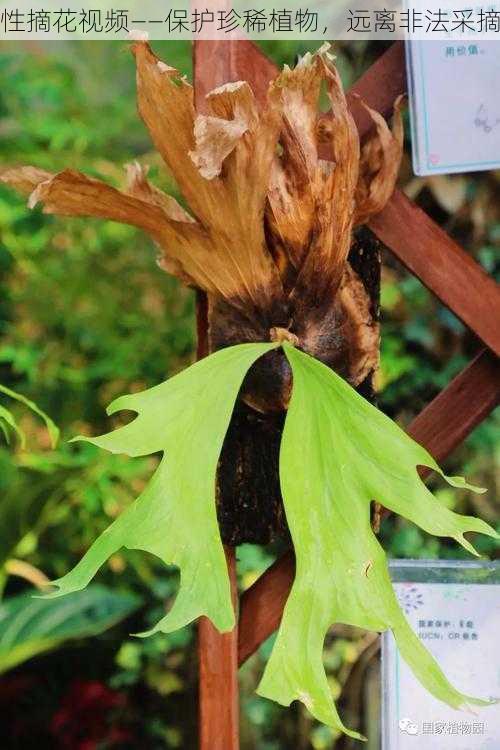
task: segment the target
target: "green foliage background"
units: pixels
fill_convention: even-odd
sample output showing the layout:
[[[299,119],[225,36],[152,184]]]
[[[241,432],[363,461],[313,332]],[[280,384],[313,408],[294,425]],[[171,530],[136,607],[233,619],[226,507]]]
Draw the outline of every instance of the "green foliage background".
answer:
[[[0,187],[0,381],[34,400],[60,426],[63,438],[54,452],[42,423],[20,406],[11,407],[28,436],[27,450],[0,447],[0,537],[1,553],[28,562],[52,579],[67,573],[98,534],[138,495],[153,470],[156,458],[132,459],[111,455],[85,444],[67,445],[74,434],[101,434],[117,424],[120,417],[105,419],[105,406],[118,395],[155,385],[194,360],[194,296],[156,268],[153,244],[134,229],[103,221],[52,218],[26,209],[24,201]],[[58,747],[50,717],[59,709],[75,678],[100,681],[124,696],[126,707],[110,713],[109,727],[125,725],[129,739],[118,746],[109,732],[96,747],[192,748],[196,741],[196,669],[192,628],[140,641],[127,636],[156,622],[177,585],[176,573],[166,576],[154,559],[140,553],[116,554],[100,573],[99,582],[140,596],[145,606],[130,619],[100,636],[27,663],[3,679],[29,682],[9,705],[13,728],[17,711],[23,715],[26,748],[35,736],[39,747]],[[0,47],[0,165],[32,164],[52,171],[72,166],[119,185],[124,164],[136,158],[151,165],[151,176],[164,188],[175,191],[136,112],[134,64],[125,44],[108,42],[2,43]],[[382,354],[379,401],[381,408],[404,425],[462,368],[478,349],[478,341],[386,252],[382,296]],[[415,179],[406,160],[401,179],[408,192],[492,274],[498,274],[500,234],[498,211],[500,181],[494,173],[427,179]],[[350,748],[348,739],[337,740],[328,728],[314,724],[299,707],[287,711],[253,694],[269,650],[269,643],[241,670],[243,749]],[[370,702],[359,683],[374,686],[376,644],[367,635],[344,628],[326,641],[325,659],[335,699],[344,685],[344,719],[371,735],[370,750],[376,745],[376,691],[370,687]],[[498,483],[498,420],[494,415],[484,422],[443,467],[450,474],[463,473],[490,492],[482,497],[441,487],[436,491],[442,501],[460,511],[471,511],[494,524],[499,514],[494,498]],[[392,557],[461,557],[466,554],[454,544],[438,541],[401,519],[389,519],[382,524],[382,538]],[[382,50],[381,43],[338,45],[338,62],[345,85],[352,83]],[[278,545],[271,549],[245,546],[238,550],[241,586],[249,586],[280,550]],[[163,59],[191,75],[191,53],[188,43],[166,42],[154,46]],[[296,55],[319,45],[290,42],[268,42],[264,49],[279,63],[293,63]],[[3,574],[6,597],[28,589],[24,580]],[[496,554],[491,541],[481,537],[476,544],[485,553]],[[12,734],[11,747],[23,746]]]

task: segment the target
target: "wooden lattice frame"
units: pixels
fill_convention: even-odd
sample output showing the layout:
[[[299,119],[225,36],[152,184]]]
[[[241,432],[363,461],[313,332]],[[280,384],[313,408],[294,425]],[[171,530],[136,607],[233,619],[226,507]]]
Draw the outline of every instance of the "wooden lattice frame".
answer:
[[[498,359],[500,352],[500,289],[473,259],[403,193],[396,191],[384,211],[371,221],[370,227],[388,249],[476,335],[484,347],[475,358],[410,424],[409,433],[439,461],[445,459],[500,402],[500,370]],[[239,623],[232,633],[220,635],[205,618],[201,618],[199,629],[200,690],[200,747],[204,750],[235,750],[239,747],[238,668],[279,625],[283,610],[294,576],[293,552],[288,552],[268,569],[242,596],[239,602]],[[252,43],[245,41],[199,41],[194,44],[194,74],[197,105],[201,110],[206,92],[228,81],[247,80],[252,86],[258,99],[263,99],[269,82],[278,73],[275,65]],[[347,96],[361,136],[367,133],[371,124],[352,93],[358,94],[372,107],[387,117],[397,96],[407,92],[403,43],[397,42],[390,47],[362,77]],[[206,303],[202,294],[198,297],[198,355],[204,356],[207,344]],[[236,609],[238,604],[234,550],[226,550]]]

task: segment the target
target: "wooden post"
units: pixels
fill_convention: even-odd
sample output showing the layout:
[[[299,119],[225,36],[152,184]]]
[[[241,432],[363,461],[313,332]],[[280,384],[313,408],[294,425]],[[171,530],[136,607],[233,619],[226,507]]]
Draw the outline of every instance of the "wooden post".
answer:
[[[201,618],[199,625],[199,714],[200,722],[199,733],[201,750],[239,750],[238,637],[238,624],[231,633],[220,635],[206,618]],[[227,82],[246,80],[250,82],[258,101],[264,101],[269,80],[273,75],[275,67],[258,49],[251,41],[215,41],[203,40],[193,43],[193,56],[195,105],[198,111],[204,110],[204,98],[207,92]],[[208,354],[207,315],[207,296],[199,292],[197,296],[197,333],[198,339],[197,354],[198,360]],[[225,548],[236,615],[238,611],[238,601],[236,575],[236,557],[234,549]]]
[[[199,683],[199,750],[239,750],[239,701],[238,678],[238,624],[231,633],[220,634],[206,617],[201,617],[198,627]],[[207,298],[203,292],[198,292],[196,302],[197,359],[201,359],[208,354]],[[235,549],[225,548],[233,603],[237,616],[238,610],[238,600]]]
[[[238,640],[238,624],[231,633],[220,634],[207,618],[201,617],[198,629],[199,683],[199,746],[201,750],[239,750]],[[238,75],[235,53],[241,47],[235,47],[236,42],[197,41],[193,48],[195,102],[197,110],[203,111],[205,93],[226,82],[236,80]],[[208,355],[207,297],[200,291],[197,296],[197,359]],[[225,550],[235,613],[238,614],[238,599],[236,569],[236,552],[226,546]]]
[[[230,633],[220,634],[206,617],[202,617],[199,622],[198,635],[199,673],[199,742],[200,750],[237,750],[239,746],[239,700],[238,677],[238,626]],[[236,575],[236,557],[234,548],[225,548],[231,585],[233,602],[236,611],[238,599]]]

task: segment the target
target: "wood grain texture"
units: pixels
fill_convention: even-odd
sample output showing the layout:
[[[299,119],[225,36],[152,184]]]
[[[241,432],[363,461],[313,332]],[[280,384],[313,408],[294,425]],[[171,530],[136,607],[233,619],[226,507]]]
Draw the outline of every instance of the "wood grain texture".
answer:
[[[369,227],[409,270],[414,274],[491,349],[498,355],[500,351],[500,288],[472,258],[420,209],[401,192],[397,190],[384,210],[370,221]]]
[[[490,348],[498,355],[500,354],[500,288],[469,255],[417,206],[400,191],[396,191],[383,211],[371,220],[369,227],[389,250],[413,273]],[[406,92],[406,80],[403,42],[397,42],[359,79],[348,94],[351,110],[356,121],[361,137],[366,135],[371,126],[369,117],[352,95],[356,93],[372,107],[388,117],[397,96]],[[323,157],[328,159],[328,152],[324,152]]]
[[[276,560],[256,582],[244,592],[240,599],[239,643],[238,650],[238,660],[240,665],[255,652],[262,642],[277,629],[281,621],[284,607],[294,579],[295,571],[295,562],[294,553],[290,550]]]
[[[199,682],[199,750],[237,750],[239,746],[239,700],[238,677],[238,650],[237,627],[230,633],[220,634],[207,618],[201,616],[198,627]],[[236,610],[237,600],[236,560],[234,548],[225,548],[232,591],[233,604]]]
[[[231,633],[220,634],[207,618],[201,617],[198,626],[199,688],[199,750],[239,750],[238,633],[238,624]],[[234,62],[239,57],[234,48],[235,42],[227,42],[220,48],[214,47],[219,42],[202,41],[193,43],[193,54],[195,103],[198,111],[203,111],[206,92],[228,81],[236,80]],[[197,360],[208,354],[208,315],[207,296],[198,290],[196,301]],[[235,550],[225,547],[234,608],[238,611],[238,600]]]
[[[490,348],[498,355],[500,354],[500,288],[473,259],[418,207],[401,192],[396,190],[391,200],[382,212],[371,220],[369,226],[383,243],[413,273]],[[406,91],[406,75],[403,42],[397,42],[361,77],[348,94],[351,109],[362,138],[371,128],[369,117],[352,95],[357,93],[372,107],[386,116],[390,115],[395,98]]]
[[[421,444],[439,461],[445,459],[495,407],[500,401],[500,365],[498,360],[489,350],[484,350],[433,400],[409,426],[408,433]],[[243,663],[279,626],[284,606],[294,578],[294,558],[291,550],[270,567],[241,597],[239,631],[239,664]]]
[[[253,42],[248,41],[203,40],[194,43],[194,56],[196,91],[196,108],[202,109],[205,95],[210,91],[223,83],[244,80],[250,83],[257,99],[261,104],[265,101],[268,84],[277,75],[277,68],[259,49]]]
[[[365,136],[373,126],[371,119],[366,111],[359,103],[354,95],[360,96],[371,108],[375,109],[387,117],[391,114],[394,103],[398,96],[407,92],[406,70],[405,59],[404,42],[398,41],[391,45],[361,77],[352,87],[347,95],[351,112],[356,122],[361,137]]]
[[[197,109],[203,109],[203,100],[206,94],[225,80],[230,81],[246,80],[250,83],[257,99],[262,105],[265,101],[268,85],[279,72],[278,67],[251,41],[228,41],[208,40],[195,42],[194,51],[195,69],[203,71],[202,80],[197,80],[196,93]],[[396,42],[383,54],[377,60],[353,86],[347,95],[350,108],[362,138],[372,129],[373,124],[365,109],[360,105],[356,97],[360,96],[371,107],[379,111],[385,116],[389,116],[397,96],[406,93],[406,74],[403,42]],[[325,149],[324,158],[328,158],[329,152]]]

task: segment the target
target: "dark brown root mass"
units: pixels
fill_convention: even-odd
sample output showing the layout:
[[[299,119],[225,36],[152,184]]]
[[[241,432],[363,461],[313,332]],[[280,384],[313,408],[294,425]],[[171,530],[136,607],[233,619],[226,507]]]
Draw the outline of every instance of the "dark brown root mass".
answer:
[[[217,512],[223,543],[234,546],[244,543],[266,544],[288,534],[279,481],[279,451],[286,410],[273,408],[286,392],[291,393],[292,378],[289,366],[282,352],[277,350],[261,358],[249,372],[243,384],[224,443],[219,463],[217,485]],[[367,229],[358,231],[349,256],[349,262],[360,278],[370,298],[374,321],[378,321],[380,289],[380,258],[379,243]],[[355,388],[370,401],[374,400],[373,379],[374,369]],[[233,326],[213,330],[230,331],[240,340],[231,343],[242,343],[241,333],[236,332],[238,325],[233,319]],[[262,321],[262,336],[269,321]],[[252,336],[257,335],[252,327]]]

